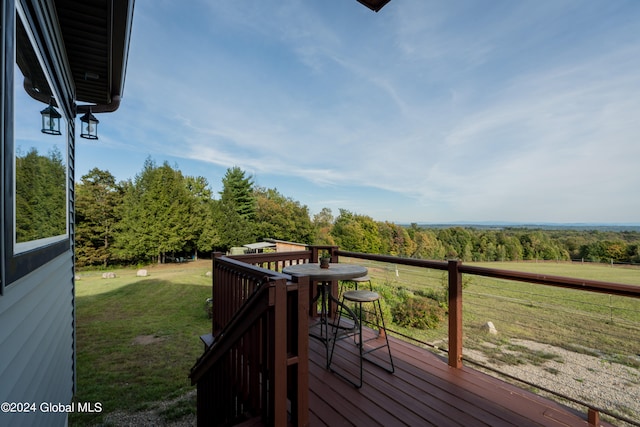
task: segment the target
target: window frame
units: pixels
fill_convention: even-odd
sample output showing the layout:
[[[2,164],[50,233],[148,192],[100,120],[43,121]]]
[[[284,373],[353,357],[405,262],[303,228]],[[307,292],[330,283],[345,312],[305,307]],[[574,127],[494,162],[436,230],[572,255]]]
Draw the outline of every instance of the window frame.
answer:
[[[2,103],[2,133],[3,137],[2,152],[3,171],[2,178],[2,197],[3,201],[2,218],[3,231],[2,248],[3,267],[0,288],[0,295],[16,281],[71,249],[71,239],[70,182],[69,178],[72,159],[70,149],[73,143],[73,119],[70,111],[66,111],[63,104],[59,109],[65,123],[63,135],[64,140],[61,144],[62,153],[65,158],[65,234],[16,244],[15,191],[16,180],[15,175],[15,104],[14,91],[19,90],[15,82],[15,76],[17,40],[17,19],[21,20],[36,56],[53,94],[56,100],[63,100],[59,86],[55,85],[56,75],[44,59],[43,50],[40,45],[45,42],[36,38],[33,19],[18,1],[7,0],[2,3],[4,15],[2,19],[4,37],[2,41],[2,86],[3,90]]]

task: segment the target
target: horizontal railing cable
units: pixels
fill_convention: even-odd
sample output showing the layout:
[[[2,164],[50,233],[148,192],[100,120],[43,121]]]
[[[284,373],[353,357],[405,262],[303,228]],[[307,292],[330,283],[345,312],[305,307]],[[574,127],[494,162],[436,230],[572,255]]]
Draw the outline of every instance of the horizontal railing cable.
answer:
[[[640,324],[637,320],[640,316],[640,286],[542,274],[520,272],[474,266],[458,263],[458,271],[462,273],[463,299],[463,333],[465,342],[463,359],[499,375],[544,391],[559,398],[596,411],[634,426],[639,424],[628,417],[635,411],[625,407],[625,400],[617,401],[611,392],[624,386],[638,383],[637,367],[640,363]],[[366,265],[371,277],[381,285],[408,290],[416,296],[428,297],[441,293],[447,286],[447,263],[349,252],[338,250],[341,260]],[[495,366],[473,359],[467,352],[479,348],[466,340],[470,337],[480,337],[477,331],[487,320],[493,320],[500,332],[495,345],[517,349],[518,340],[539,342],[545,350],[529,355],[542,357],[541,361],[518,361],[516,353],[516,366]],[[565,362],[574,369],[576,378],[569,377],[562,387],[554,387],[559,374],[552,363],[566,355],[575,355]],[[436,344],[412,337],[410,333],[388,330],[395,335],[442,351]],[[576,372],[590,372],[588,383]],[[619,376],[619,371],[631,373],[629,379]],[[526,369],[535,369],[534,380],[526,379],[532,374]],[[551,358],[553,362],[545,362],[544,357]],[[558,352],[558,356],[546,353]],[[588,396],[594,389],[596,394]],[[600,394],[596,390],[607,390]]]

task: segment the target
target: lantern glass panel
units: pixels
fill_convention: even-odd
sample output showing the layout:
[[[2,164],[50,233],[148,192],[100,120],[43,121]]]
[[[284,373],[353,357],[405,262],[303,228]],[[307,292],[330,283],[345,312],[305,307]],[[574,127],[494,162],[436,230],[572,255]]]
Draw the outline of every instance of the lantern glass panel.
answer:
[[[55,109],[51,104],[48,107],[41,111],[42,119],[42,127],[41,132],[46,134],[55,135],[61,135],[60,126],[60,120],[61,116]]]
[[[81,137],[88,139],[98,139],[97,132],[97,126],[99,122],[91,113],[87,113],[82,116],[80,120],[82,124],[81,127]]]

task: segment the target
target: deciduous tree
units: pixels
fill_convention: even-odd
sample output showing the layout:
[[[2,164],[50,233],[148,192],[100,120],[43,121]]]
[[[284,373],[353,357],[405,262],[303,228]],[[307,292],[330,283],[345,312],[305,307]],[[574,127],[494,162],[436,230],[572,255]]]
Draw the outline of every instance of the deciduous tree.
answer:
[[[255,188],[256,205],[255,224],[256,235],[257,239],[272,238],[308,244],[313,244],[314,228],[311,222],[309,212],[307,207],[292,199],[284,196],[275,189]]]

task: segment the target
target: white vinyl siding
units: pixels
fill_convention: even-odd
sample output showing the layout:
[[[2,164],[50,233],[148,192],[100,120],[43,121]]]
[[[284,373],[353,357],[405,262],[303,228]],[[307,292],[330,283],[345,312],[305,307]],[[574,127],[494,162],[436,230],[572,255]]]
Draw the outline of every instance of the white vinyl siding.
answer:
[[[73,291],[73,274],[72,253],[68,251],[42,267],[19,279],[15,286],[8,287],[0,300],[0,374],[3,383],[0,389],[0,402],[33,402],[38,406],[42,403],[70,404],[74,389],[73,378],[74,374]],[[16,414],[0,413],[0,425],[21,426],[47,426],[66,425],[67,415],[63,413],[40,413],[39,409],[34,414]]]

